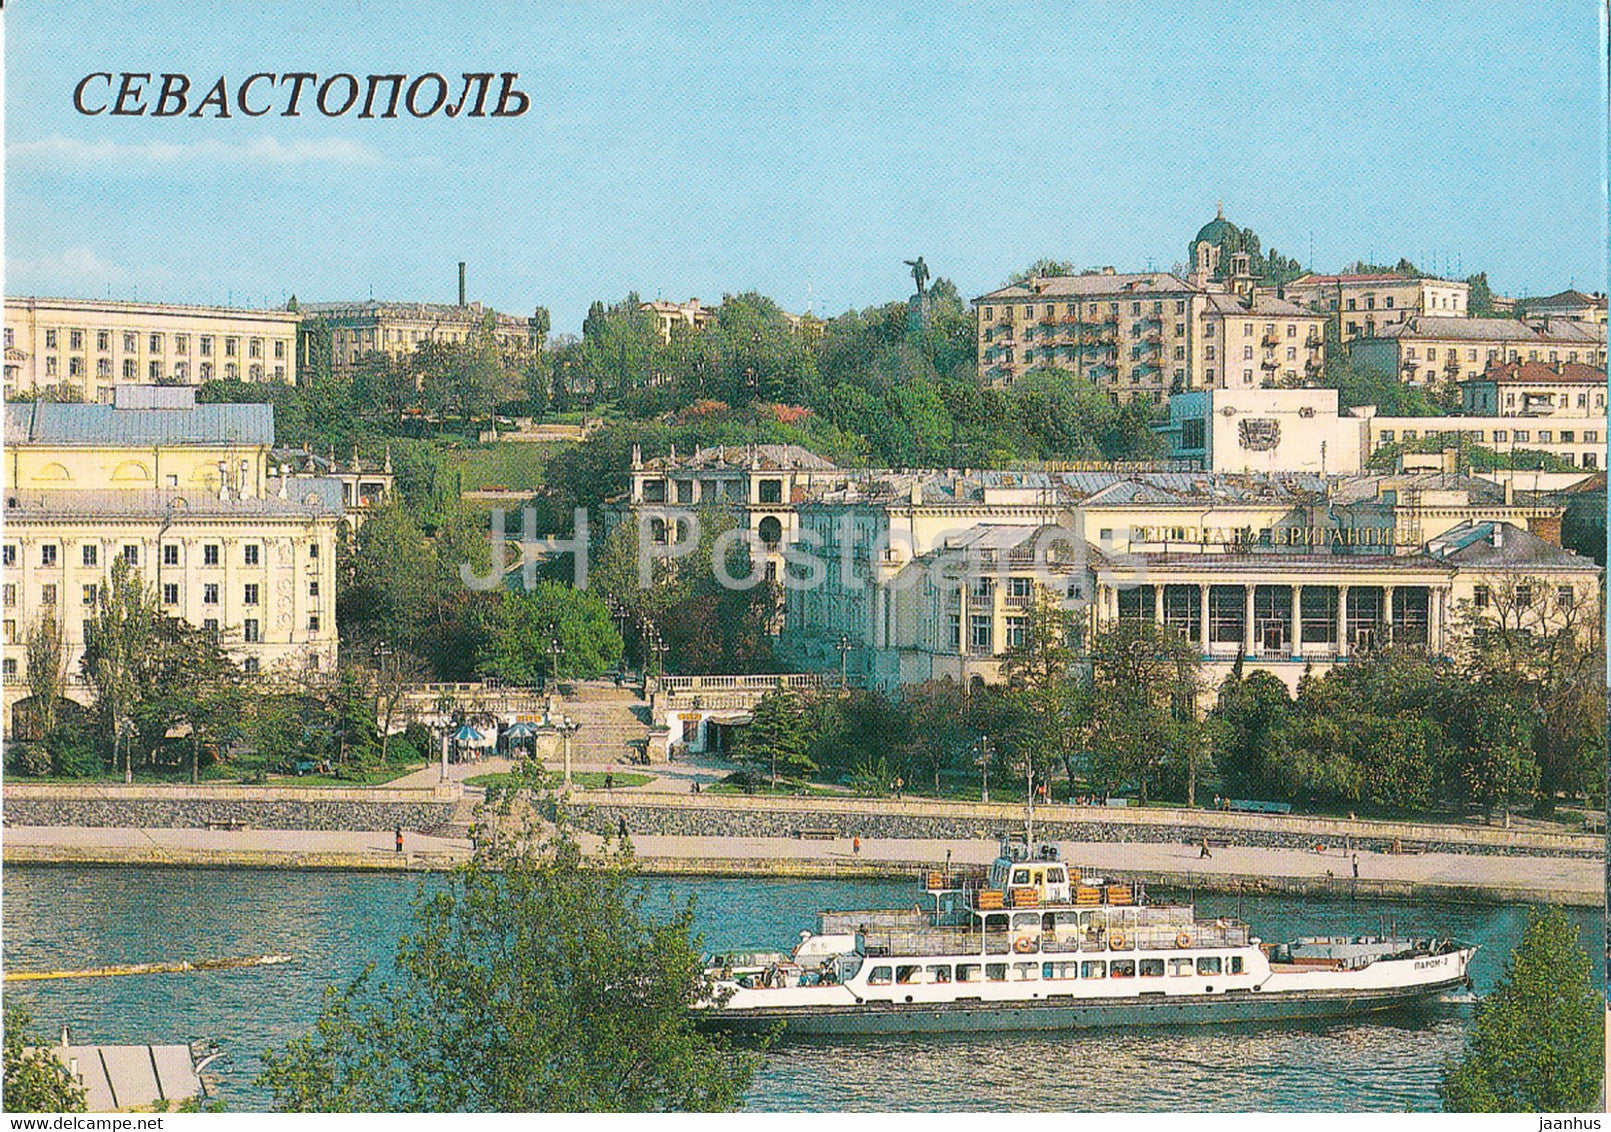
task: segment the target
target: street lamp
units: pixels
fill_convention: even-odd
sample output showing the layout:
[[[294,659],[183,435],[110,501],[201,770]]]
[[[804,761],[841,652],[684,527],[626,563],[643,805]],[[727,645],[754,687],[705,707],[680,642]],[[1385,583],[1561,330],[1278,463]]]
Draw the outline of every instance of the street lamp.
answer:
[[[988,773],[990,757],[990,747],[988,735],[982,735],[980,740],[975,749],[978,755],[977,761],[981,768],[983,776],[982,783],[982,795],[981,802],[989,803],[988,782]]]
[[[572,791],[572,770],[571,739],[573,735],[580,727],[579,723],[567,715],[562,717],[556,725],[562,736],[563,757],[564,761],[563,780],[563,791],[568,794]]]
[[[851,647],[850,641],[847,634],[841,633],[837,642],[836,647],[839,653],[840,665],[840,690],[842,694],[845,690],[847,683],[847,657]]]
[[[564,649],[558,637],[556,635],[551,641],[548,651],[551,657],[551,680],[557,690],[558,683],[558,669],[560,657],[563,653]]]

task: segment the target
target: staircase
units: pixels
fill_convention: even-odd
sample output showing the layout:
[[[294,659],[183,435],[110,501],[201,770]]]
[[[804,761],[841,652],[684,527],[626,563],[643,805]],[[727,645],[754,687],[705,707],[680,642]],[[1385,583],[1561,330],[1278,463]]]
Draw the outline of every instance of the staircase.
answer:
[[[573,740],[573,760],[578,763],[602,763],[635,761],[641,758],[644,745],[650,735],[651,706],[633,690],[602,683],[578,683],[567,687],[567,697],[555,707],[581,725]]]

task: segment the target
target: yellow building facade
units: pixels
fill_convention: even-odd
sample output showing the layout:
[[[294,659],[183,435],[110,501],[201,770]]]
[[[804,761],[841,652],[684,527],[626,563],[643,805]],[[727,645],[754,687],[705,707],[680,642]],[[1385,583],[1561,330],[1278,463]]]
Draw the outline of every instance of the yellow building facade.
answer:
[[[338,642],[335,618],[336,549],[344,527],[341,483],[337,480],[278,476],[268,457],[274,436],[270,405],[195,405],[191,389],[121,387],[112,405],[22,403],[5,406],[5,520],[0,562],[4,606],[3,673],[7,725],[15,702],[26,695],[26,635],[42,618],[56,618],[65,642],[71,692],[78,699],[87,693],[79,672],[85,637],[117,559],[130,563],[166,613],[215,632],[247,673],[264,675],[335,667]]]
[[[364,354],[381,353],[400,359],[431,342],[450,344],[466,342],[489,327],[503,357],[512,361],[527,357],[536,349],[537,329],[527,321],[486,308],[479,303],[460,305],[368,301],[359,303],[309,303],[299,308],[307,318],[322,320],[330,329],[332,368],[336,373],[347,374]]]
[[[297,382],[297,312],[98,300],[7,297],[4,318],[4,391],[7,399],[55,386],[75,389],[89,402],[110,403],[115,387],[122,384],[194,384],[214,380]]]

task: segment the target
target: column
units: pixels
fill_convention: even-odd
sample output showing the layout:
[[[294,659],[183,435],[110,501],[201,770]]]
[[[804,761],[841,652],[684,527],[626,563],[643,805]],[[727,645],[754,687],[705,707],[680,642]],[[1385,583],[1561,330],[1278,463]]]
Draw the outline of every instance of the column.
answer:
[[[1337,655],[1339,659],[1346,658],[1348,654],[1347,623],[1347,606],[1349,586],[1345,584],[1337,587]]]
[[[1205,655],[1209,654],[1210,646],[1209,615],[1209,585],[1199,583],[1198,588],[1199,592],[1200,622],[1199,628],[1201,652]]]
[[[1155,626],[1161,626],[1163,622],[1162,610],[1163,600],[1163,585],[1154,583],[1153,588],[1153,600],[1152,619]]]
[[[1379,643],[1379,648],[1383,645],[1389,646],[1393,645],[1393,599],[1395,587],[1391,585],[1383,585],[1382,590],[1383,597],[1382,608],[1382,639]]]
[[[1291,607],[1291,653],[1295,656],[1302,654],[1301,585],[1294,584],[1290,587]]]
[[[1250,656],[1254,654],[1256,650],[1254,636],[1254,606],[1255,586],[1250,583],[1244,583],[1244,618],[1243,649],[1245,654]]]

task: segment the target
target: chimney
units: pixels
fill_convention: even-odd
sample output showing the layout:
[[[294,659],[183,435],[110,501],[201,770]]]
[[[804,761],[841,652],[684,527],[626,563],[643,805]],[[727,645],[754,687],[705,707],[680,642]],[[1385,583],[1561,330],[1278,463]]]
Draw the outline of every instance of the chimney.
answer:
[[[467,305],[466,301],[467,297],[466,290],[466,262],[461,260],[458,264],[458,306],[462,308]]]
[[[1489,539],[1490,545],[1497,550],[1503,546],[1503,535],[1502,530],[1503,524],[1495,523],[1491,527],[1491,531]]]
[[[1514,505],[1514,473],[1513,469],[1511,475],[1505,478],[1503,484],[1504,492],[1503,496],[1504,504],[1508,507]]]

